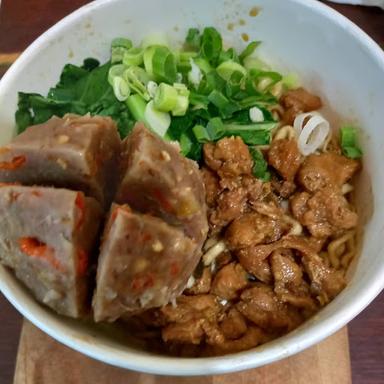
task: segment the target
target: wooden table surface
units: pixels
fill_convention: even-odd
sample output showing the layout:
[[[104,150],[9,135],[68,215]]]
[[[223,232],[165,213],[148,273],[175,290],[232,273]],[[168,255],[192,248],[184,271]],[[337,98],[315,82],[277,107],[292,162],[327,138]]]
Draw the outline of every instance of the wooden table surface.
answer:
[[[0,76],[5,72],[7,65],[1,64],[14,58],[13,54],[21,51],[50,26],[75,9],[89,1],[82,0],[0,0]],[[384,384],[384,293],[382,293],[367,309],[349,324],[349,331],[353,384]],[[0,293],[0,384],[7,384],[12,382],[13,373],[21,323],[21,317]],[[352,20],[368,33],[384,48],[384,11],[374,7],[368,8],[327,3]]]

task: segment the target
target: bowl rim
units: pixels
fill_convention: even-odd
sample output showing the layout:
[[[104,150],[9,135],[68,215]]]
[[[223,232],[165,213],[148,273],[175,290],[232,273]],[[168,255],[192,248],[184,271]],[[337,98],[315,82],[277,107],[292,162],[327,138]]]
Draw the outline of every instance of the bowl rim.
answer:
[[[152,374],[179,376],[193,376],[219,374],[239,371],[262,366],[292,355],[302,351],[326,338],[340,329],[362,311],[380,292],[384,287],[384,262],[381,267],[376,270],[370,284],[365,286],[360,292],[354,303],[339,313],[335,313],[319,323],[313,324],[310,330],[305,330],[303,336],[299,335],[294,345],[285,346],[284,339],[297,338],[292,333],[255,349],[218,357],[188,358],[172,357],[156,355],[144,355],[131,351],[120,351],[115,348],[88,340],[78,331],[74,332],[66,329],[66,325],[61,324],[60,320],[50,316],[46,317],[46,311],[30,297],[17,295],[16,281],[8,281],[0,279],[0,290],[4,295],[22,315],[47,334],[63,344],[94,359],[119,367]],[[7,87],[13,82],[21,68],[50,40],[65,29],[75,21],[87,15],[91,11],[105,7],[121,0],[98,0],[80,7],[54,25],[36,39],[20,56],[3,77],[0,81],[0,90]],[[337,24],[346,31],[361,44],[384,71],[384,52],[377,43],[354,23],[327,5],[315,0],[288,0],[303,7],[310,8],[320,15]]]

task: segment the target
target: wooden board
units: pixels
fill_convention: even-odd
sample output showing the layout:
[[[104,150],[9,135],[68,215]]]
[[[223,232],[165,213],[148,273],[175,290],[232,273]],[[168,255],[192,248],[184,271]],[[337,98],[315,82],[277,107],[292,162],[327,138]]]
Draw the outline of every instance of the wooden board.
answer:
[[[39,330],[25,319],[20,341],[15,373],[14,384],[175,384],[296,384],[351,384],[351,379],[347,327],[321,343],[297,355],[264,367],[233,374],[201,377],[194,377],[178,378],[166,376],[154,376],[116,368],[93,360],[60,344]]]

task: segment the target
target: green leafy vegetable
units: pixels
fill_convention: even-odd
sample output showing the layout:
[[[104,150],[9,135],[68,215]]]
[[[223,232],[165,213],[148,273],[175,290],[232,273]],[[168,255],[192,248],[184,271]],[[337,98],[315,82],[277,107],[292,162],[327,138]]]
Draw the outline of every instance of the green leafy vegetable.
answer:
[[[250,147],[250,152],[253,159],[254,163],[252,170],[254,176],[263,181],[269,181],[271,176],[270,172],[268,170],[268,165],[261,151],[256,148],[252,147]]]
[[[342,151],[344,155],[350,158],[354,159],[362,157],[363,153],[358,143],[357,134],[357,128],[350,126],[343,126],[340,130],[340,136]]]
[[[201,53],[202,57],[206,58],[212,65],[216,65],[218,59],[222,50],[222,39],[220,34],[215,28],[211,27],[206,27],[203,32],[201,39]]]
[[[199,29],[195,28],[190,28],[187,33],[185,44],[186,48],[189,49],[197,51],[200,49],[201,37],[201,35]]]
[[[122,62],[124,55],[132,46],[132,41],[128,39],[124,38],[116,38],[112,40],[111,47],[111,63],[113,64]]]
[[[251,41],[247,46],[242,52],[239,56],[240,61],[243,62],[245,58],[252,55],[256,49],[261,43],[260,41]]]
[[[67,113],[74,113],[82,115],[89,113],[96,115],[111,116],[117,124],[119,129],[120,134],[124,137],[128,134],[134,123],[133,119],[129,113],[125,104],[117,100],[114,94],[113,89],[108,82],[108,74],[110,67],[109,62],[101,66],[95,66],[96,60],[85,60],[83,67],[79,67],[68,63],[64,68],[60,77],[60,81],[55,87],[50,89],[47,97],[33,93],[19,93],[18,109],[15,116],[18,132],[22,132],[27,126],[44,122],[54,115],[61,117]]]

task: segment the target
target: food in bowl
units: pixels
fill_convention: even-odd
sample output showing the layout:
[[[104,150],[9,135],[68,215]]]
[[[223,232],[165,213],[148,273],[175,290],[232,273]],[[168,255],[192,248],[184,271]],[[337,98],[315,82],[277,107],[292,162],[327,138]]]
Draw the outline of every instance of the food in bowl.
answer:
[[[177,355],[194,356],[226,354],[251,348],[282,335],[295,328],[335,297],[345,286],[344,274],[357,249],[355,231],[358,221],[352,200],[353,177],[359,171],[361,154],[354,127],[344,126],[336,133],[318,111],[322,106],[321,99],[299,86],[294,76],[282,76],[252,55],[258,44],[252,41],[240,55],[233,48],[223,49],[221,37],[214,28],[205,28],[203,33],[193,28],[188,33],[185,50],[174,52],[162,41],[145,41],[141,47],[133,47],[128,39],[113,40],[111,61],[101,66],[93,59],[87,59],[82,67],[66,65],[59,83],[47,96],[21,93],[16,121],[22,136],[37,129],[35,124],[45,124],[47,135],[51,136],[54,116],[64,116],[60,124],[66,127],[65,136],[69,137],[76,124],[66,124],[69,119],[87,119],[90,126],[97,117],[74,117],[66,113],[107,115],[115,120],[123,142],[116,171],[119,181],[106,183],[108,192],[118,190],[110,199],[117,203],[110,209],[101,241],[93,307],[96,321],[121,319],[129,330],[153,348]],[[3,182],[25,182],[20,175],[33,174],[28,184],[56,185],[55,174],[42,181],[31,172],[21,172],[30,163],[26,152],[12,154],[18,145],[12,144],[2,152],[6,157],[1,164],[6,176]],[[22,246],[19,252],[25,260],[51,268],[48,258],[25,253]],[[38,250],[54,248],[54,244],[42,241],[36,236],[21,234],[16,228],[14,238],[33,237]],[[103,147],[94,156],[96,166],[90,181],[103,165]],[[84,187],[70,183],[59,187],[78,188],[87,194]],[[44,151],[36,151],[37,161],[43,164]],[[197,160],[201,170],[190,159]],[[17,264],[8,264],[17,271]]]

